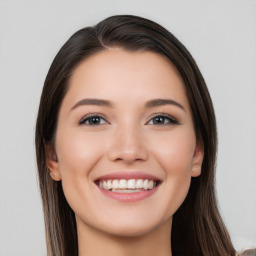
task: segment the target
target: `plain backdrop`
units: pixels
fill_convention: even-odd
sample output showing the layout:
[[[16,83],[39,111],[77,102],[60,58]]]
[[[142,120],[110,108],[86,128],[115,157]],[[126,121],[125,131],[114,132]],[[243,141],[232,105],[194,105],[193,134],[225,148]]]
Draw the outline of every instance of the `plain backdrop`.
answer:
[[[93,25],[106,17],[117,14],[132,14],[146,17],[159,23],[172,32],[189,50],[197,62],[207,82],[215,107],[218,125],[219,147],[216,182],[220,209],[237,250],[256,246],[256,47],[256,2],[247,0],[235,1],[177,1],[151,0],[124,1],[120,0],[64,1],[0,1],[0,256],[37,256],[46,255],[42,209],[36,174],[34,138],[35,122],[41,90],[49,67],[58,50],[71,35],[80,28]]]

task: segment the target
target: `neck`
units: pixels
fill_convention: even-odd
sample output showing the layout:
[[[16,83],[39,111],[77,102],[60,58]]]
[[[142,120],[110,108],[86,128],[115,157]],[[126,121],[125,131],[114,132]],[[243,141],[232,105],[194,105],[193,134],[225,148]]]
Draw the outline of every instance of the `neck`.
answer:
[[[151,256],[159,255],[164,256],[172,256],[171,249],[171,220],[168,221],[149,233],[137,236],[128,237],[115,235],[106,233],[100,230],[95,229],[81,222],[77,218],[78,242],[79,256],[103,256],[101,255],[110,256],[131,256],[129,255],[138,256],[144,255]]]

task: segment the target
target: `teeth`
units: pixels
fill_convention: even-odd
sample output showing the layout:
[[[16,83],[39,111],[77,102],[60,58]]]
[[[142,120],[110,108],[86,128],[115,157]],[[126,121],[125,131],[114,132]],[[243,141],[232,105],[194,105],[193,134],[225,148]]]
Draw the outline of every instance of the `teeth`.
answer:
[[[135,179],[131,179],[129,180],[128,180],[127,184],[127,188],[131,189],[135,189],[136,188],[136,184]]]
[[[154,181],[152,180],[151,179],[148,183],[148,189],[153,189],[154,185]]]
[[[107,190],[107,182],[105,181],[103,181],[102,185],[103,189]],[[100,181],[99,185],[101,183]]]
[[[112,192],[125,193],[134,193],[142,191],[140,190],[128,190],[118,189],[120,190],[116,189],[118,190],[112,189]]]
[[[143,184],[143,188],[146,190],[148,187],[148,180],[146,180],[148,179],[144,180]]]
[[[111,181],[109,179],[107,182],[107,189],[111,189],[112,185],[111,187]]]
[[[116,189],[119,188],[119,180],[113,180],[112,185],[112,189]]]
[[[137,180],[136,184],[136,188],[143,188],[143,181],[144,180],[140,179],[138,180]]]
[[[122,178],[119,182],[119,188],[123,189],[127,188],[127,181],[123,179]]]
[[[152,189],[156,186],[156,182],[152,180],[144,179],[146,180],[141,179],[135,180],[136,179],[131,179],[127,180],[123,179],[117,180],[119,179],[113,179],[115,180],[99,181],[99,186],[104,189],[107,190],[111,190],[114,192],[125,193],[129,193],[138,192],[142,190],[142,189],[147,190]]]

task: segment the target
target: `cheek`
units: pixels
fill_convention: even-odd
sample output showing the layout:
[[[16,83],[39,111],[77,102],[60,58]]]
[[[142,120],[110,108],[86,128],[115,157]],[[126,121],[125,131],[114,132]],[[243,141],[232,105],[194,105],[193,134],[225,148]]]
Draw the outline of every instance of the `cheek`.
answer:
[[[73,175],[81,173],[82,174],[88,173],[90,168],[99,156],[101,152],[101,149],[99,145],[95,140],[96,139],[89,136],[85,136],[82,131],[78,132],[75,131],[73,132],[64,131],[59,133],[56,139],[56,150],[58,158],[61,174],[64,176],[68,174],[68,173]]]
[[[190,173],[193,161],[193,157],[196,143],[196,139],[192,129],[192,132],[189,128],[187,132],[184,128],[184,130],[185,131],[179,130],[169,136],[168,135],[157,140],[159,144],[154,147],[154,151],[159,163],[165,171],[167,176],[169,175],[182,176]]]
[[[56,137],[56,149],[58,160],[59,166],[59,170],[61,174],[62,184],[63,191],[68,202],[72,209],[78,209],[82,201],[87,205],[91,202],[85,195],[89,193],[91,188],[95,184],[90,184],[93,182],[87,177],[89,177],[93,168],[98,162],[102,155],[103,150],[99,143],[100,141],[95,140],[95,137],[91,136],[85,136],[85,133],[82,131],[73,131],[61,130]]]
[[[177,134],[176,135],[161,141],[162,143],[155,152],[157,162],[165,172],[164,186],[162,192],[162,198],[165,198],[166,212],[173,214],[175,213],[185,199],[189,189],[191,181],[191,170],[193,162],[193,157],[195,145],[195,138],[193,133],[189,133]]]

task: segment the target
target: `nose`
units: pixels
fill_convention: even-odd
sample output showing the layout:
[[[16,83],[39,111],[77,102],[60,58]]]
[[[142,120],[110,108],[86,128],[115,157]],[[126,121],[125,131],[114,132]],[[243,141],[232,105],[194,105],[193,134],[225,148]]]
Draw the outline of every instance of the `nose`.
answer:
[[[131,164],[137,161],[143,161],[147,160],[148,157],[148,153],[145,140],[142,133],[138,127],[132,127],[127,125],[117,128],[112,139],[111,145],[109,149],[109,159],[112,161],[121,161],[127,164]]]

